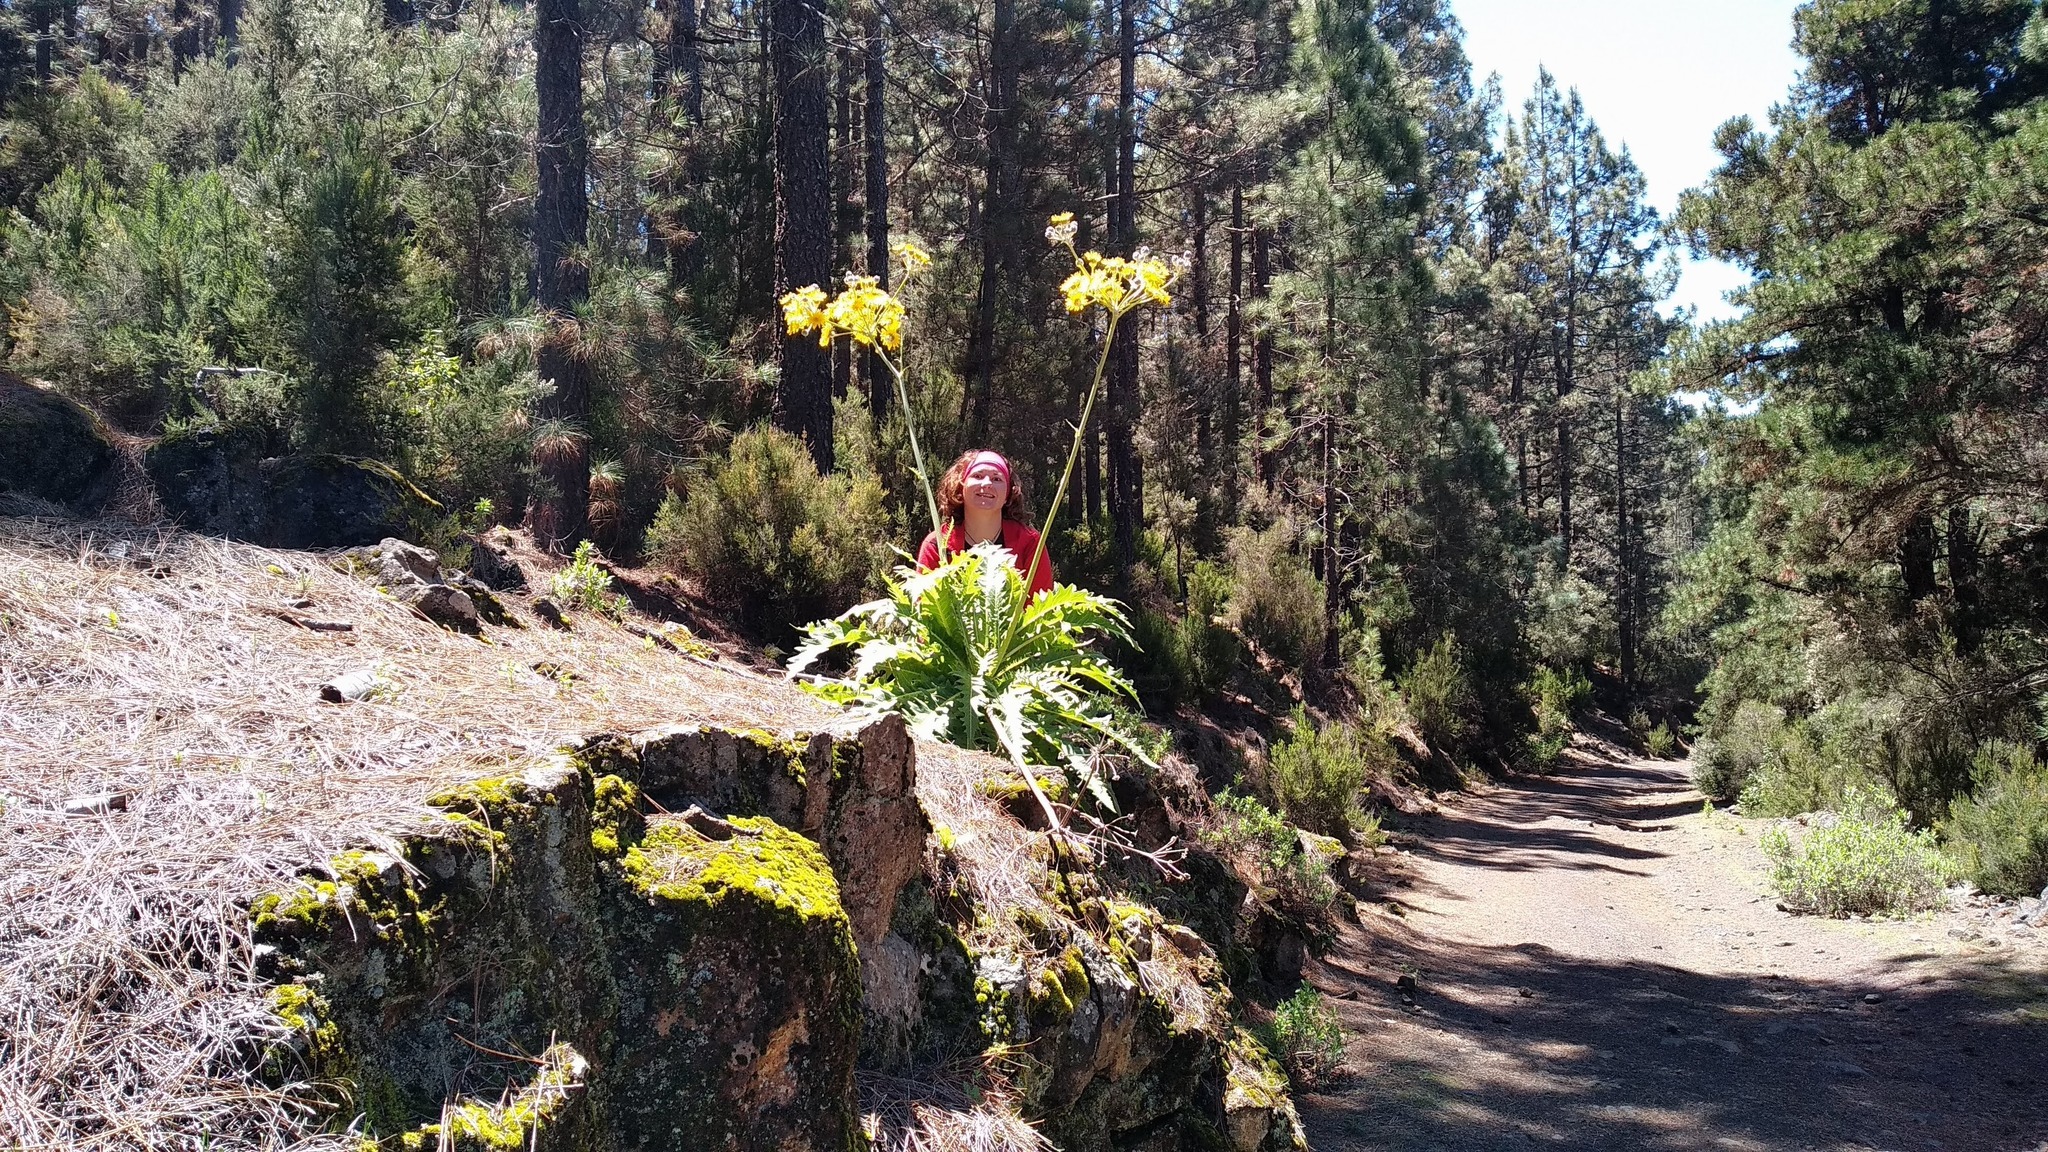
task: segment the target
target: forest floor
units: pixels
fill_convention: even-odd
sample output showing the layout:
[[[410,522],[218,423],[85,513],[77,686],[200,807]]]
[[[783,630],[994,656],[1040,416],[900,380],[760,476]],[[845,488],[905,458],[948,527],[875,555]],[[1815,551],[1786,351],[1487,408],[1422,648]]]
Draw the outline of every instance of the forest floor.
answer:
[[[2016,924],[2016,908],[1973,898],[1950,910],[1905,920],[1827,920],[1779,911],[1756,840],[1765,823],[1703,809],[1682,762],[1638,759],[1607,743],[1584,742],[1554,775],[1519,778],[1404,820],[1397,850],[1382,850],[1356,921],[1308,975],[1344,1020],[1351,1074],[1298,1100],[1314,1150],[1678,1149],[2048,1151],[2048,937]],[[1416,978],[1412,995],[1396,984],[1403,974]]]

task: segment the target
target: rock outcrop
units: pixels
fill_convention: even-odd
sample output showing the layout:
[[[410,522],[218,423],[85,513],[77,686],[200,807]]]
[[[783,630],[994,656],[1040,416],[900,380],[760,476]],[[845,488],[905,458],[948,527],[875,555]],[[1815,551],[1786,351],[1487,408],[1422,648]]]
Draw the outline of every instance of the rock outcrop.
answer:
[[[405,838],[399,857],[356,851],[251,909],[279,982],[277,1008],[295,1036],[277,1071],[344,1083],[364,1133],[395,1148],[453,1138],[448,1102],[472,1129],[523,1132],[516,1144],[571,1149],[845,1149],[857,1146],[852,1076],[862,1029],[858,939],[873,945],[886,929],[898,891],[919,866],[926,826],[915,798],[914,746],[893,718],[852,731],[788,738],[694,728],[599,740],[509,776],[481,780],[431,798],[441,814],[430,828]],[[505,1110],[534,1097],[552,1103],[508,1118]],[[575,1089],[541,1080],[573,1065]],[[538,1066],[503,1054],[557,1052]]]
[[[413,534],[422,523],[440,515],[440,506],[389,466],[370,459],[331,454],[267,455],[259,437],[249,433],[197,431],[166,436],[146,452],[143,465],[167,513],[189,530],[272,547],[291,548],[350,547]]]
[[[87,409],[59,393],[27,383],[11,373],[0,371],[0,494],[17,494],[59,505],[82,516],[101,513],[118,489],[118,455],[98,419]]]
[[[1280,1152],[1302,1146],[1282,1075],[1236,1025],[1217,957],[1201,937],[1144,905],[1078,893],[1067,914],[1027,911],[1031,947],[974,954],[934,900],[913,743],[900,719],[887,718],[852,729],[791,736],[687,726],[592,740],[510,775],[482,779],[431,797],[437,815],[391,854],[351,852],[251,908],[290,1043],[271,1055],[276,1076],[341,1084],[336,1116],[382,1148],[818,1150],[862,1147],[854,1095],[855,1063],[894,1068],[919,1053],[1008,1051],[1022,1107],[1061,1148]]]

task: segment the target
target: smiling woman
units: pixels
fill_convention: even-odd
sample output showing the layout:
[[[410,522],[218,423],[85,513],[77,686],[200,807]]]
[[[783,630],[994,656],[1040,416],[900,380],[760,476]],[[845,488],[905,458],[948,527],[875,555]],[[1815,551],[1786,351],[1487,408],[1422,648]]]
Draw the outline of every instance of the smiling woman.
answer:
[[[921,570],[934,569],[946,557],[983,542],[996,541],[1011,553],[1013,564],[1026,575],[1030,594],[1034,596],[1050,589],[1054,582],[1051,557],[1039,548],[1039,533],[1030,527],[1021,486],[1016,484],[1007,458],[991,450],[966,451],[947,469],[938,486],[937,501],[944,537],[938,532],[928,534],[920,548],[917,561]]]

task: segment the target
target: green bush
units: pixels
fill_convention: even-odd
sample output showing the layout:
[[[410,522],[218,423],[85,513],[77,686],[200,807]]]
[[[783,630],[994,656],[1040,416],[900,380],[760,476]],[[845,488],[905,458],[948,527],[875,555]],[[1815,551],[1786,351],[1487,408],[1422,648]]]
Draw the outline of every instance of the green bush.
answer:
[[[1658,759],[1669,759],[1677,748],[1677,739],[1666,722],[1660,721],[1649,730],[1645,738],[1648,751],[1651,756]]]
[[[1250,862],[1278,900],[1316,915],[1327,914],[1339,895],[1324,860],[1303,851],[1296,829],[1254,797],[1227,790],[1215,797],[1215,820],[1199,837],[1212,850]]]
[[[1260,532],[1241,530],[1233,535],[1228,546],[1233,585],[1229,599],[1233,620],[1241,631],[1276,660],[1293,667],[1302,667],[1317,654],[1324,636],[1323,589],[1310,570],[1307,560],[1294,551],[1295,531],[1291,523],[1283,520]]]
[[[1983,892],[2014,897],[2033,896],[2048,887],[2048,770],[2026,746],[1997,740],[1981,749],[1975,761],[1975,794],[1954,801],[1939,829],[1943,839],[1967,876]]]
[[[1766,832],[1760,844],[1771,866],[1771,880],[1787,906],[1793,909],[1837,918],[1857,913],[1896,915],[1940,905],[1953,869],[1929,832],[1909,830],[1903,813],[1885,796],[1858,786],[1850,789],[1844,801],[1848,811],[1827,814],[1796,842],[1781,825]]]
[[[1342,1067],[1346,1046],[1340,1022],[1313,987],[1304,984],[1290,997],[1276,1006],[1271,1024],[1261,1031],[1260,1039],[1287,1070],[1294,1087],[1306,1089],[1328,1080]]]
[[[1695,743],[1691,756],[1693,782],[1700,792],[1716,801],[1729,801],[1739,796],[1760,765],[1782,743],[1785,724],[1784,713],[1777,707],[1755,701],[1745,701],[1733,712],[1718,735],[1705,736]]]
[[[867,588],[884,561],[889,530],[880,483],[871,477],[819,476],[804,443],[784,431],[763,426],[739,434],[726,458],[714,462],[684,500],[666,497],[648,534],[646,548],[653,563],[701,578],[706,591],[739,607],[748,626],[762,632],[786,630],[846,607]]]
[[[1535,730],[1526,737],[1526,754],[1531,766],[1541,770],[1553,767],[1568,743],[1576,715],[1591,698],[1591,684],[1585,674],[1575,668],[1562,672],[1545,665],[1524,687],[1524,695],[1530,699],[1536,724]]]
[[[1182,649],[1186,654],[1188,683],[1197,699],[1207,699],[1222,691],[1236,671],[1242,652],[1241,643],[1224,618],[1231,590],[1231,580],[1227,570],[1212,562],[1205,561],[1195,564],[1188,574],[1186,610],[1179,622]]]
[[[1336,721],[1317,727],[1298,705],[1292,714],[1293,737],[1273,747],[1267,767],[1268,787],[1289,821],[1310,831],[1354,842],[1363,824],[1358,798],[1370,779],[1392,775],[1396,758],[1384,732],[1369,731],[1346,721]]]
[[[578,544],[570,563],[552,575],[549,584],[551,594],[565,605],[616,618],[622,618],[628,606],[626,598],[612,591],[613,577],[597,563],[594,544],[586,540]]]
[[[1472,696],[1458,644],[1452,633],[1445,632],[1431,648],[1417,657],[1400,681],[1400,688],[1409,714],[1430,746],[1450,754],[1461,752],[1472,733],[1477,706]]]

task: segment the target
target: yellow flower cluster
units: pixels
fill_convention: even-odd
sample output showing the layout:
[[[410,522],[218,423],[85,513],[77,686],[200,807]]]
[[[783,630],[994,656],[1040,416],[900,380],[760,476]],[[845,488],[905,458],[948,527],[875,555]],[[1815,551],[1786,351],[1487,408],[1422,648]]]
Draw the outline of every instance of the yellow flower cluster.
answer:
[[[1149,249],[1140,248],[1129,258],[1104,256],[1097,251],[1075,252],[1073,244],[1078,228],[1072,213],[1061,213],[1051,218],[1044,235],[1054,245],[1066,247],[1075,259],[1076,271],[1060,285],[1068,312],[1078,313],[1097,305],[1118,317],[1150,302],[1164,307],[1172,302],[1169,289],[1187,267],[1186,260],[1164,261],[1153,258]]]
[[[892,246],[892,252],[903,268],[903,278],[906,282],[917,272],[931,263],[931,257],[928,251],[909,241],[901,241]]]
[[[879,287],[877,277],[848,274],[845,290],[830,299],[816,284],[795,290],[780,298],[789,336],[816,331],[820,347],[828,347],[835,336],[843,333],[860,344],[893,352],[901,348],[904,307],[899,299]]]

